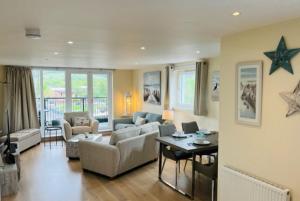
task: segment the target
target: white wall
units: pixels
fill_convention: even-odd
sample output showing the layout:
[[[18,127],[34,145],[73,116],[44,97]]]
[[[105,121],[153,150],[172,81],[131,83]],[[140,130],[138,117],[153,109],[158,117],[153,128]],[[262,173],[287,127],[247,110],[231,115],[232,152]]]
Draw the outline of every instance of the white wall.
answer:
[[[277,70],[274,74],[268,75],[270,70],[271,62],[262,52],[275,50],[282,35],[285,37],[288,48],[300,48],[300,19],[297,19],[236,34],[224,37],[221,41],[221,87],[220,120],[219,151],[220,167],[225,164],[230,165],[257,176],[279,184],[291,189],[294,201],[300,200],[300,112],[288,118],[285,117],[288,109],[287,103],[279,96],[280,92],[293,90],[299,81],[300,77],[300,53],[292,59],[292,63],[295,75],[291,75],[286,71],[282,69]],[[254,127],[237,124],[235,120],[235,68],[239,61],[263,60],[263,80],[262,121],[260,127]]]
[[[165,71],[164,69],[165,65],[154,65],[152,66],[147,66],[140,70],[135,70],[133,74],[134,80],[133,78],[133,83],[134,89],[133,88],[134,99],[133,97],[134,105],[134,111],[145,111],[157,113],[161,114],[163,110],[163,105],[165,90]],[[174,122],[179,130],[181,127],[181,122],[196,121],[200,127],[217,130],[219,129],[218,119],[219,117],[219,102],[211,102],[211,95],[210,91],[211,87],[211,76],[213,71],[219,70],[220,66],[218,57],[213,59],[209,59],[209,67],[208,90],[207,98],[208,110],[208,115],[204,117],[197,116],[193,115],[193,112],[188,110],[180,110],[176,109],[174,115]],[[162,86],[162,92],[161,90],[162,98],[162,105],[154,105],[143,102],[143,76],[144,72],[157,71],[162,71],[162,80],[161,78]],[[175,97],[169,97],[172,98],[177,98]]]

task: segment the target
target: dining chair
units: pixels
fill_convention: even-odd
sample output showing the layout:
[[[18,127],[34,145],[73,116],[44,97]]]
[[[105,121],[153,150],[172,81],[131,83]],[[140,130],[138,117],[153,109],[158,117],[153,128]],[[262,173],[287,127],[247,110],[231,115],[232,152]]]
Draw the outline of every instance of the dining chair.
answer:
[[[218,156],[217,154],[214,158],[214,159],[213,163],[207,164],[203,164],[199,162],[196,161],[195,164],[195,170],[199,173],[207,177],[211,180],[211,200],[214,201],[215,199],[215,189],[216,183],[218,176]]]
[[[186,160],[184,168],[185,171],[186,164],[188,159],[192,157],[193,156],[189,153],[184,152],[179,150],[177,150],[168,146],[164,145],[162,148],[162,153],[164,157],[164,159],[162,169],[161,171],[163,171],[165,164],[167,158],[176,162],[175,175],[175,186],[177,189],[177,175],[179,171],[180,173],[180,160]],[[176,132],[176,128],[174,124],[168,124],[166,125],[160,125],[159,127],[159,131],[160,137],[170,136]]]
[[[185,134],[194,133],[196,133],[196,131],[199,131],[199,128],[196,121],[191,121],[193,122],[188,122],[182,123],[182,129]]]
[[[186,122],[182,123],[182,129],[185,134],[195,133],[200,130],[199,129],[199,128],[196,121],[191,121],[193,122]],[[211,163],[211,156],[213,155],[210,155],[215,153],[215,151],[207,151],[205,152],[201,152],[203,153],[199,154],[200,160],[201,163],[202,161],[202,156],[206,156],[208,157],[208,161],[210,161],[207,163]]]

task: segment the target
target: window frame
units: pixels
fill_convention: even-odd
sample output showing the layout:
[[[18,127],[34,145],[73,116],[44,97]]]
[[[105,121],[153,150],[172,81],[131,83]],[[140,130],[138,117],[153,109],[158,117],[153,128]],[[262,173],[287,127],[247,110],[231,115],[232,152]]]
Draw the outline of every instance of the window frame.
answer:
[[[182,97],[182,85],[180,75],[185,72],[194,72],[195,75],[196,70],[194,65],[188,65],[190,66],[181,67],[176,69],[176,66],[175,69],[173,72],[173,79],[174,87],[172,91],[174,92],[173,95],[173,99],[175,100],[173,103],[175,109],[188,110],[193,110],[194,104],[194,99],[193,102],[190,104],[183,104],[181,103]]]

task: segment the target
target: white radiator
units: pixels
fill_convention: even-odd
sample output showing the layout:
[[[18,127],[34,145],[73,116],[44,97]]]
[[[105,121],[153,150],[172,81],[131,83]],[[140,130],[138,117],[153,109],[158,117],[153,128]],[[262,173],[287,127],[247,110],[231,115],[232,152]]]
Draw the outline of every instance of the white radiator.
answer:
[[[254,177],[228,167],[222,167],[221,170],[219,180],[220,178],[220,191],[219,200],[222,201],[290,201],[290,193],[288,189],[285,189],[273,184],[271,184],[265,181],[260,180]]]

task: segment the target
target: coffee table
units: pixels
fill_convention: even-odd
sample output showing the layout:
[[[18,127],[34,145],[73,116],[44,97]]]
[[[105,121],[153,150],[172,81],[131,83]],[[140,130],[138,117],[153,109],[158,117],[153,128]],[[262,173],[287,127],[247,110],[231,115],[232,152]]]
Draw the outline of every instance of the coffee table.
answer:
[[[67,140],[66,145],[66,156],[71,159],[78,159],[79,157],[79,141],[82,140],[94,141],[98,141],[98,142],[102,140],[102,134],[78,134],[74,136],[71,139]]]

